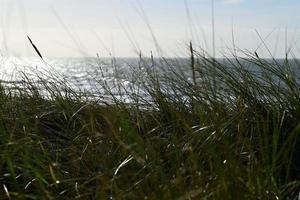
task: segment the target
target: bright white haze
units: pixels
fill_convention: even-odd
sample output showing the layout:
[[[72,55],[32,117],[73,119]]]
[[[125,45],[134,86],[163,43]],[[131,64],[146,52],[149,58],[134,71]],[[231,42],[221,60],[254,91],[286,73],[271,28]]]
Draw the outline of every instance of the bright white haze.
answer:
[[[152,50],[155,56],[188,56],[187,45],[191,40],[195,47],[201,48],[212,54],[212,0],[87,0],[0,0],[0,53],[5,56],[31,57],[36,55],[26,37],[28,34],[45,57],[73,57],[96,56],[97,52],[102,57],[107,57],[111,55],[119,57],[129,57],[136,56],[140,50],[145,55],[149,55]],[[215,36],[217,57],[229,56],[234,45],[239,49],[243,50],[256,51],[264,57],[270,57],[269,51],[274,57],[283,57],[287,49],[291,56],[299,57],[300,52],[298,48],[299,40],[300,0],[215,0]]]

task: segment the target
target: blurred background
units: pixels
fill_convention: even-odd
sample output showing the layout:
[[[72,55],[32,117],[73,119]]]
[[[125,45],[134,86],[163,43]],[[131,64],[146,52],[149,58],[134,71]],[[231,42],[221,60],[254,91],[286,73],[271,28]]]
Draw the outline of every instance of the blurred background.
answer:
[[[202,49],[212,54],[212,13],[212,9],[214,5],[215,29],[215,39],[216,57],[230,56],[230,52],[233,52],[234,46],[239,49],[259,52],[262,57],[270,57],[270,53],[277,58],[285,57],[286,50],[298,58],[300,52],[297,46],[299,42],[299,33],[298,29],[300,2],[296,0],[214,0],[156,0],[56,0],[0,0],[0,52],[3,56],[32,57],[36,55],[25,36],[29,35],[45,57],[51,58],[64,57],[94,57],[98,52],[101,58],[113,55],[117,57],[136,57],[140,51],[147,55],[153,50],[155,56],[164,56],[169,57],[186,55],[187,45],[191,39],[197,48]],[[268,51],[264,46],[268,46]]]

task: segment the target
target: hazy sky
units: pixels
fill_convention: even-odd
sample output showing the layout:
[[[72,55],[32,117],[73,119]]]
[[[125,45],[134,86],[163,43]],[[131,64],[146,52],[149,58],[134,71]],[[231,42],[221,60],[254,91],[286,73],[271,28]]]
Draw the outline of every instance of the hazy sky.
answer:
[[[0,50],[2,55],[23,56],[36,56],[25,35],[29,35],[45,57],[60,57],[95,56],[98,52],[101,57],[112,54],[116,56],[135,56],[140,49],[145,55],[149,55],[151,50],[157,55],[162,54],[166,56],[187,56],[187,44],[191,39],[195,45],[202,48],[210,53],[212,52],[211,9],[211,0],[185,0],[158,0],[20,0],[0,0]],[[259,38],[263,38],[273,56],[283,57],[287,45],[296,56],[300,55],[298,48],[300,36],[298,29],[300,21],[300,0],[215,0],[215,23],[217,56],[227,55],[233,47],[233,41],[238,48],[253,51],[257,50],[261,55],[268,56],[268,52]]]

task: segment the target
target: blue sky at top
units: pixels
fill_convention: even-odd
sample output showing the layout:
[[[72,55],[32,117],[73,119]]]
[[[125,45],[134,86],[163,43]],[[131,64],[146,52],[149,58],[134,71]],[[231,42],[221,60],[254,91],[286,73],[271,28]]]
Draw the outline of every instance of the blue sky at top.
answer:
[[[107,56],[111,53],[117,56],[135,56],[137,51],[141,50],[147,55],[151,50],[158,54],[151,32],[153,32],[165,56],[184,56],[187,52],[185,47],[190,40],[210,53],[212,49],[211,14],[211,0],[186,0],[190,14],[190,21],[187,14],[184,0],[45,0],[0,0],[0,50],[2,55],[25,56],[35,56],[25,36],[29,34],[46,57],[85,56],[94,56],[97,52],[102,56]],[[297,47],[299,44],[300,0],[215,0],[216,45],[218,56],[227,55],[232,47],[232,34],[233,32],[235,45],[240,49],[255,50],[267,57],[268,53],[260,44],[259,34],[265,41],[274,56],[279,57],[284,56],[286,26],[288,44],[292,49],[292,53],[297,56],[300,54]],[[151,27],[151,31],[147,25],[148,21]],[[270,36],[266,37],[271,32]]]

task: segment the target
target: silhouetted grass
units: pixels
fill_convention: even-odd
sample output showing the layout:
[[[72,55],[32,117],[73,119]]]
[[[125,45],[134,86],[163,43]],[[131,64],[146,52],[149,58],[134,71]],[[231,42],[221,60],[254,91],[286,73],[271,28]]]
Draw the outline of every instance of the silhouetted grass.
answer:
[[[191,46],[192,66],[186,66],[186,70],[194,70],[188,74],[181,73],[179,64],[162,58],[160,64],[152,60],[151,64],[141,57],[139,70],[134,73],[136,78],[133,86],[127,88],[119,84],[118,91],[125,91],[126,101],[116,94],[110,86],[101,81],[104,91],[111,96],[105,99],[99,97],[91,98],[86,94],[79,94],[66,85],[58,87],[58,82],[50,82],[42,79],[37,83],[24,78],[24,83],[6,88],[3,83],[0,89],[0,197],[14,199],[209,199],[296,199],[300,189],[300,147],[300,98],[299,75],[291,70],[300,66],[292,63],[296,61],[272,62],[250,55],[245,59],[231,59],[221,62],[198,55]]]

